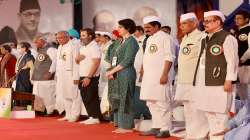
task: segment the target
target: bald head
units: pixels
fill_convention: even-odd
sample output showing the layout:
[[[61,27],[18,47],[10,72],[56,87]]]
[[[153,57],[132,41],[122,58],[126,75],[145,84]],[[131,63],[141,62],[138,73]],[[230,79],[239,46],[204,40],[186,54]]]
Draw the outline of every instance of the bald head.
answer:
[[[143,25],[143,21],[142,23],[144,17],[149,16],[156,16],[158,17],[159,15],[157,11],[156,10],[156,9],[146,6],[142,6],[144,7],[139,7],[141,8],[137,9],[134,15],[133,20],[135,21],[136,25]]]
[[[115,17],[111,11],[105,10],[101,10],[103,11],[99,11],[95,16],[93,19],[94,29],[97,31],[105,31],[112,32],[113,28],[114,30],[115,25],[115,21],[116,21]]]
[[[59,31],[56,36],[56,38],[58,42],[60,45],[64,45],[64,44],[68,43],[68,42],[70,39],[70,37],[67,31]]]

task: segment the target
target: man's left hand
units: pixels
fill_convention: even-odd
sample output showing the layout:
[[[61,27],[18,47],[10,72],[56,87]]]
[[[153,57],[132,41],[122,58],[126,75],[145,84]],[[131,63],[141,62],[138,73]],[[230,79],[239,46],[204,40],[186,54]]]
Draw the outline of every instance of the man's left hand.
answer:
[[[165,75],[161,76],[160,80],[160,84],[163,85],[167,84],[168,80],[168,75]]]
[[[229,81],[226,80],[224,84],[224,91],[227,92],[231,93],[233,89],[232,84],[232,83],[233,82]]]

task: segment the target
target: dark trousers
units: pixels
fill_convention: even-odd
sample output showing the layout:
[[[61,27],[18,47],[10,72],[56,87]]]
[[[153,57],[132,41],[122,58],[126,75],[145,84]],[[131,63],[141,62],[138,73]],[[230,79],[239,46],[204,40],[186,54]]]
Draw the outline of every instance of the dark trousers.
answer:
[[[100,102],[98,94],[98,91],[99,77],[93,77],[95,78],[91,78],[91,82],[90,83],[87,87],[83,87],[82,82],[81,83],[80,81],[79,87],[82,99],[84,104],[89,117],[97,118],[101,119],[102,117],[100,109]],[[80,80],[82,81],[84,78],[85,77],[80,77]]]
[[[151,114],[147,106],[145,101],[141,100],[140,99],[140,87],[136,86],[135,88],[134,101],[134,108],[135,114],[134,118],[139,119],[140,119],[141,116],[143,116],[145,120],[150,120],[152,118],[151,115]]]

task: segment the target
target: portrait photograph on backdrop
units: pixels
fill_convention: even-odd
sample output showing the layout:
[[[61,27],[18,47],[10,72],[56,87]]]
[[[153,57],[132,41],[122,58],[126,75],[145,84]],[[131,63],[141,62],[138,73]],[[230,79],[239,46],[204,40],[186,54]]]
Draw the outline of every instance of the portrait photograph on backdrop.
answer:
[[[73,10],[72,3],[69,2],[65,3],[61,3],[60,0],[5,0],[1,0],[0,5],[0,30],[8,26],[9,29],[14,31],[18,42],[25,41],[32,42],[34,38],[44,33],[50,32],[54,33],[60,30],[72,28],[73,24]],[[61,23],[59,24],[52,24],[54,23]]]
[[[112,32],[113,29],[117,27],[116,23],[121,19],[126,18],[130,18],[134,20],[137,25],[142,25],[142,21],[143,17],[148,16],[158,16],[161,18],[162,22],[163,25],[167,25],[172,27],[173,33],[174,35],[176,32],[176,24],[175,26],[176,20],[176,9],[176,1],[174,0],[158,0],[157,4],[154,0],[135,0],[137,1],[131,0],[124,1],[122,0],[101,0],[103,1],[97,0],[83,0],[82,5],[83,3],[83,26],[89,27],[93,27],[95,30],[100,31],[105,31]],[[130,6],[129,10],[126,8]]]

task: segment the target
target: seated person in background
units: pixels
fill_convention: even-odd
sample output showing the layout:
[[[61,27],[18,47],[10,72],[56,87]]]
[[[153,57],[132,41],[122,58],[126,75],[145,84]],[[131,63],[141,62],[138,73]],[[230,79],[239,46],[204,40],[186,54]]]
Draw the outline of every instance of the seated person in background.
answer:
[[[216,134],[215,135],[225,135],[224,139],[227,140],[249,140],[250,138],[250,99],[248,99],[244,101],[244,105],[239,111],[237,115],[230,120],[229,119],[228,126],[224,131],[223,131]]]

